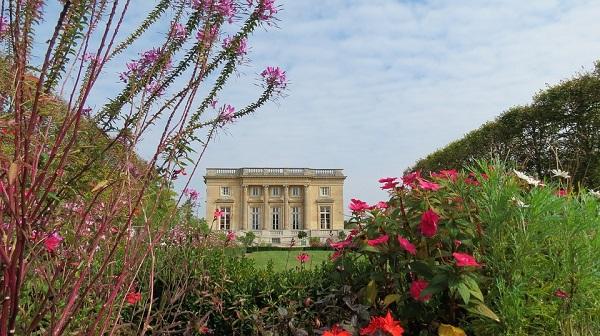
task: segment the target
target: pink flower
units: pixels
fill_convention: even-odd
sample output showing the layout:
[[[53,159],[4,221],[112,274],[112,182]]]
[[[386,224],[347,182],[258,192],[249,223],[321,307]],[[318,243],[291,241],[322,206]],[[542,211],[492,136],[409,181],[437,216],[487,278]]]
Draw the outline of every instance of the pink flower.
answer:
[[[244,38],[239,40],[236,48],[235,53],[238,56],[242,56],[246,54],[247,52],[247,39]],[[224,39],[223,44],[223,48],[226,49],[230,48],[232,43],[233,43],[233,39],[230,37],[228,37]]]
[[[287,84],[286,73],[278,67],[267,67],[261,74],[261,75],[268,85],[280,89],[284,89]]]
[[[387,178],[382,178],[377,181],[380,183],[388,183],[395,182],[397,179],[397,177],[385,177]]]
[[[375,207],[381,210],[384,210],[388,208],[388,206],[387,202],[381,201],[377,203]]]
[[[433,182],[428,181],[424,179],[419,178],[418,180],[419,184],[419,187],[424,190],[436,191],[440,189],[440,185]]]
[[[182,39],[186,37],[186,29],[184,25],[178,22],[177,22],[172,25],[172,33],[174,38],[177,39]]]
[[[258,3],[260,7],[258,9],[259,16],[261,20],[266,21],[274,17],[275,14],[277,14],[278,10],[275,5],[275,0],[262,0],[264,1],[257,0]],[[248,0],[249,4],[251,4],[253,0]]]
[[[479,267],[481,266],[476,260],[473,256],[463,253],[455,252],[451,255],[453,255],[456,261],[456,266],[463,267],[467,267],[471,266],[475,267]]]
[[[236,236],[234,232],[230,230],[227,232],[226,241],[229,242],[235,240]]]
[[[349,205],[349,209],[352,210],[353,213],[360,213],[370,209],[370,207],[366,202],[356,199],[351,199],[351,203]]]
[[[219,31],[219,27],[217,26],[213,26],[205,33],[204,29],[199,30],[196,34],[196,36],[197,40],[205,45],[209,45],[215,40],[217,36]]]
[[[437,225],[439,221],[439,215],[431,209],[429,209],[424,213],[423,213],[421,218],[420,225],[420,230],[423,235],[424,236],[429,238],[434,236],[437,231]]]
[[[415,171],[417,172],[412,172],[403,176],[402,179],[403,183],[406,185],[413,185],[416,181],[416,180],[421,178],[421,174],[420,171]]]
[[[392,182],[385,182],[380,188],[383,190],[391,189],[395,189],[399,183],[399,182],[394,181]]]
[[[367,240],[367,244],[371,246],[376,246],[387,242],[389,238],[387,234],[380,236],[377,238],[369,240]]]
[[[48,252],[54,252],[54,251],[60,244],[63,239],[57,232],[52,232],[54,233],[49,234],[44,241],[44,246]]]
[[[130,304],[135,304],[140,301],[142,297],[140,292],[128,292],[130,293],[126,294],[125,300]]]
[[[295,258],[302,264],[303,264],[309,261],[310,259],[310,255],[304,252],[300,254]]]
[[[416,255],[416,247],[407,239],[399,235],[398,235],[397,239],[401,247],[405,250],[410,254],[412,255]]]
[[[555,293],[554,291],[554,296],[558,297],[559,298],[564,299],[569,298],[569,294],[566,292],[560,289],[556,289]]]
[[[199,192],[191,188],[185,188],[183,192],[187,195],[189,196],[190,200],[195,201],[199,196]]]
[[[235,110],[235,108],[230,105],[226,104],[222,109],[220,114],[220,118],[222,119],[224,123],[227,122],[232,122],[234,118]]]
[[[422,279],[418,279],[418,280],[413,281],[410,286],[410,290],[409,290],[412,298],[417,301],[426,302],[430,300],[431,299],[431,295],[426,295],[422,297],[421,296],[421,292],[428,287],[428,283],[426,280]]]
[[[214,215],[214,219],[218,219],[223,216],[223,211],[220,210],[222,209],[217,208],[214,212],[213,217]]]
[[[352,243],[351,239],[346,239],[340,242],[330,243],[330,246],[335,249],[343,249],[351,245]]]
[[[448,179],[454,182],[458,179],[458,172],[454,169],[450,169],[452,170],[441,170],[437,173],[433,172],[431,175],[432,177],[437,178],[444,179]]]
[[[234,3],[232,0],[220,0],[216,5],[216,11],[224,17],[230,23],[232,23],[236,11]]]
[[[560,197],[563,197],[567,195],[567,190],[563,189],[565,188],[559,188],[561,189],[557,190],[555,194]]]

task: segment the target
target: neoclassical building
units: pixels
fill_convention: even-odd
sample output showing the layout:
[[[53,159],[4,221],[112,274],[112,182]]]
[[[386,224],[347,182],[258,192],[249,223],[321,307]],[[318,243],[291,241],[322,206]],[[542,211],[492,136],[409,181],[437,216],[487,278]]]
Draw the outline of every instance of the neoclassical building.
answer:
[[[254,231],[260,242],[287,245],[290,239],[297,236],[299,230],[306,231],[309,237],[318,237],[323,240],[332,236],[337,237],[338,230],[343,230],[343,186],[345,178],[341,169],[277,168],[208,168],[204,177],[206,188],[206,218],[210,220],[216,208],[221,209],[223,215],[218,223],[218,229],[239,232]]]

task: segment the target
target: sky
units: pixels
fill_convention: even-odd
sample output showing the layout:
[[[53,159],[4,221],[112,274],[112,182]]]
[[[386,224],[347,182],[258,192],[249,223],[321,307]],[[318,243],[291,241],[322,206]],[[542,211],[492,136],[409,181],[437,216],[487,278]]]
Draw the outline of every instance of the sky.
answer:
[[[371,203],[384,199],[387,195],[379,189],[377,178],[398,175],[417,160],[494,118],[510,107],[529,103],[534,94],[545,87],[592,68],[594,62],[600,58],[600,1],[584,0],[514,0],[492,1],[468,0],[439,1],[349,0],[280,0],[277,27],[261,27],[250,39],[249,65],[243,67],[240,72],[251,77],[267,66],[277,65],[285,69],[290,82],[285,97],[267,104],[254,115],[237,121],[223,129],[208,149],[200,164],[200,172],[192,181],[192,186],[200,191],[202,205],[205,188],[202,177],[206,167],[285,167],[342,168],[347,176],[345,187],[345,204],[352,198],[359,198]],[[260,93],[254,82],[241,76],[234,79],[220,99],[234,105],[250,101]],[[132,29],[153,1],[133,0],[133,16],[125,22],[124,30]],[[98,102],[111,92],[112,82],[104,82],[99,87]],[[151,46],[152,36],[144,42]]]

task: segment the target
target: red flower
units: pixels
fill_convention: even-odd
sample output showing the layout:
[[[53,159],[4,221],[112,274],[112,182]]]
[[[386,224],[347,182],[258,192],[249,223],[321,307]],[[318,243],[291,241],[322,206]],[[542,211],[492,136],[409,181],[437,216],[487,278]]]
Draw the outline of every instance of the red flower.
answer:
[[[333,248],[338,250],[346,248],[347,246],[351,245],[352,242],[351,239],[345,239],[345,240],[338,242],[334,243],[330,243],[330,246]]]
[[[140,292],[128,292],[130,293],[126,294],[125,300],[130,304],[135,304],[142,299],[140,298],[142,297]]]
[[[398,235],[397,239],[401,247],[409,253],[413,255],[416,255],[416,247],[407,239],[399,235]]]
[[[48,252],[54,252],[54,251],[60,244],[63,239],[57,232],[52,232],[54,233],[49,234],[44,241],[44,246]]]
[[[558,297],[559,298],[564,299],[569,298],[569,294],[566,292],[560,289],[558,289],[554,292],[554,296]]]
[[[563,197],[567,195],[567,191],[563,188],[559,188],[561,189],[557,190],[555,194],[560,197]]]
[[[366,210],[370,210],[370,206],[365,202],[357,199],[351,199],[351,203],[349,205],[349,209],[352,210],[353,213],[360,213],[365,211]]]
[[[420,230],[424,237],[432,237],[436,234],[437,230],[437,225],[439,221],[440,216],[431,209],[422,214],[420,225]]]
[[[295,258],[302,264],[303,264],[309,261],[310,259],[310,255],[304,252],[300,254]]]
[[[454,182],[456,181],[458,177],[458,172],[454,169],[450,169],[452,170],[441,170],[437,173],[434,172],[430,174],[432,177],[437,178],[444,179],[448,179]]]
[[[230,230],[227,233],[226,240],[227,242],[235,240],[236,237],[234,232]]]
[[[428,287],[428,282],[423,279],[419,279],[412,282],[410,288],[410,294],[413,299],[417,301],[426,302],[430,300],[431,299],[431,295],[429,295],[421,296],[421,292]]]
[[[453,255],[456,261],[456,266],[462,267],[466,267],[470,266],[479,267],[481,266],[476,260],[473,256],[464,253],[454,252]]]
[[[398,182],[387,182],[379,188],[381,188],[383,190],[390,189],[394,189],[400,183]]]
[[[386,202],[382,201],[378,202],[375,206],[377,208],[383,210],[388,208],[388,204]]]
[[[404,184],[406,185],[410,185],[414,184],[416,180],[421,178],[421,176],[420,171],[416,171],[403,176],[402,179]]]
[[[322,336],[352,336],[349,332],[341,328],[336,324],[328,331],[325,331]]]
[[[360,335],[366,335],[370,336],[375,335],[379,331],[385,332],[389,335],[394,336],[401,336],[404,331],[399,322],[394,320],[389,311],[385,317],[375,317],[371,318],[370,324],[366,327],[360,330]]]
[[[436,191],[440,189],[440,185],[433,182],[428,181],[424,179],[419,178],[418,180],[419,182],[419,187],[423,189],[424,190]]]
[[[382,178],[377,181],[380,183],[389,183],[394,182],[398,179],[395,177],[385,177],[387,178]]]
[[[374,246],[385,243],[387,242],[389,238],[388,235],[383,235],[375,239],[367,240],[367,244],[371,246]]]

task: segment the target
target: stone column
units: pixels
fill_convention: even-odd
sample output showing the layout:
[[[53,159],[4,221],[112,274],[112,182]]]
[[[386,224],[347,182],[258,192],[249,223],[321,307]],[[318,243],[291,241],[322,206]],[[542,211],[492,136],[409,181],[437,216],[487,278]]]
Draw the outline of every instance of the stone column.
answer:
[[[288,185],[284,185],[284,197],[283,218],[283,230],[291,230],[289,218],[289,197],[288,192],[289,194],[289,189]]]
[[[264,202],[263,219],[263,230],[270,230],[269,225],[270,221],[269,220],[269,207],[268,203],[269,193],[269,185],[263,185],[263,198]]]
[[[241,216],[238,229],[243,230],[247,228],[247,205],[246,201],[247,195],[247,189],[248,189],[247,185],[243,185],[242,188],[240,202],[240,212]]]
[[[309,184],[304,186],[304,191],[303,195],[304,199],[304,217],[302,218],[303,228],[303,229],[308,230],[312,229],[309,227],[310,209],[310,205],[308,193],[309,188]]]

